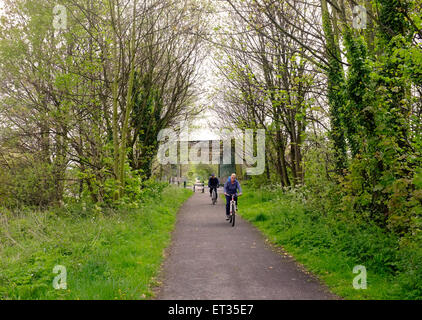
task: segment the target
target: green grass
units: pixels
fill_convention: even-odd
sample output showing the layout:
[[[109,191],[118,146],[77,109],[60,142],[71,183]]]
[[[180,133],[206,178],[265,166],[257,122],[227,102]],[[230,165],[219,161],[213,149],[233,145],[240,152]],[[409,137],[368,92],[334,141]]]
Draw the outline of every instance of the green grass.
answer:
[[[147,203],[141,204],[138,209],[101,210],[97,207],[91,210],[77,212],[62,210],[39,212],[29,211],[12,214],[3,210],[0,220],[0,299],[147,299],[153,297],[153,289],[156,284],[156,278],[163,260],[163,251],[169,245],[171,233],[174,227],[177,212],[182,203],[191,195],[191,191],[169,187],[163,191],[162,195]],[[55,290],[52,285],[54,277],[53,268],[57,265],[64,265],[67,270],[67,290]]]
[[[294,194],[288,193],[254,190],[245,186],[244,195],[240,203],[239,214],[256,226],[272,243],[283,248],[310,271],[319,277],[335,294],[346,299],[422,299],[422,251],[420,245],[407,246],[401,245],[399,239],[376,226],[361,222],[341,213],[319,212],[313,209]],[[353,273],[353,268],[357,265],[364,265],[367,270],[367,282],[368,288],[364,290],[357,290],[353,288],[353,279],[358,275]]]

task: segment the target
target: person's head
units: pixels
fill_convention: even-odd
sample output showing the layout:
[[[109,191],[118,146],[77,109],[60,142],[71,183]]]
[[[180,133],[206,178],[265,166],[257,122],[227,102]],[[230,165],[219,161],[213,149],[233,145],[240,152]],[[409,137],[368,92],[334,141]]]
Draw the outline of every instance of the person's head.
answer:
[[[210,177],[215,178],[215,174],[214,173],[210,175],[212,176]]]
[[[236,175],[234,172],[231,176],[231,182],[234,182],[236,179]]]

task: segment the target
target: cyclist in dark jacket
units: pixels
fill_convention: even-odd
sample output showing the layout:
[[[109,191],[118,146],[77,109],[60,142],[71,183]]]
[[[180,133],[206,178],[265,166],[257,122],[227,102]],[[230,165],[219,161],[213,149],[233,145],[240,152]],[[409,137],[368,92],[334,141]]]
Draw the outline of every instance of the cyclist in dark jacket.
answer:
[[[225,184],[224,187],[224,191],[226,198],[226,219],[229,220],[230,210],[230,204],[233,195],[237,195],[234,198],[237,207],[238,200],[238,196],[242,195],[242,190],[240,184],[236,178],[236,174],[232,174],[231,176]]]
[[[220,183],[218,178],[214,175],[216,174],[212,174],[210,178],[208,184],[209,189],[210,187],[210,197],[212,197],[212,191],[215,190],[217,195],[217,188],[218,188]]]

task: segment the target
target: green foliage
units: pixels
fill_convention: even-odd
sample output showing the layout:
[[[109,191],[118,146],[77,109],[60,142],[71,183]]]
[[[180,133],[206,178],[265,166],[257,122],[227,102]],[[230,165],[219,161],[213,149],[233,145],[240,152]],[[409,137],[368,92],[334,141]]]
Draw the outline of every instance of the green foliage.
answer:
[[[354,38],[349,30],[345,37],[345,45],[347,49],[347,59],[351,66],[348,70],[347,82],[346,87],[345,94],[347,98],[344,110],[344,123],[351,151],[354,156],[362,152],[363,145],[363,137],[367,136],[372,137],[374,129],[374,119],[371,101],[370,78],[371,66],[368,60],[366,45],[363,37]]]
[[[246,184],[252,188],[260,188],[269,184],[270,184],[270,181],[268,181],[266,176],[264,175],[260,175],[256,176],[253,176],[248,180]]]
[[[131,206],[121,205],[114,210],[100,207],[94,204],[82,205],[78,203],[46,211],[34,211],[27,208],[12,212],[2,209],[0,217],[0,299],[144,299],[151,298],[160,266],[163,259],[163,250],[169,243],[178,208],[192,194],[188,190],[169,187],[160,193],[160,198],[152,198],[135,209]],[[57,265],[64,265],[67,270],[67,290],[55,290],[52,285],[55,275],[52,268]],[[151,193],[157,193],[156,186],[152,186]]]
[[[131,126],[136,129],[137,136],[136,138],[138,147],[141,151],[137,161],[135,161],[131,150],[129,156],[131,167],[135,170],[142,170],[148,179],[151,175],[152,160],[157,152],[158,148],[157,137],[159,132],[164,124],[161,118],[164,106],[162,101],[163,95],[158,88],[157,90],[152,82],[152,74],[141,75],[137,72],[135,74],[134,101],[133,114],[131,120]]]
[[[213,173],[217,175],[217,167],[214,165],[202,164],[198,164],[200,165],[190,165],[189,167],[189,171],[187,172],[187,176],[189,180],[190,183],[195,183],[195,182],[198,177],[200,181],[204,181],[206,185],[210,176]],[[219,182],[223,183],[223,180]]]
[[[344,206],[362,215],[368,222],[375,222],[380,226],[402,236],[408,233],[416,216],[415,212],[421,203],[413,197],[415,169],[420,165],[420,145],[410,137],[418,131],[418,122],[410,117],[411,104],[409,95],[411,82],[418,79],[418,71],[417,54],[412,53],[417,49],[412,45],[412,33],[403,14],[407,9],[407,2],[391,1],[380,1],[380,26],[376,40],[378,46],[376,55],[370,57],[363,37],[346,27],[344,33],[344,43],[347,54],[348,67],[344,91],[345,105],[343,118],[345,131],[352,156],[347,169],[347,176],[340,181],[344,191],[342,202]],[[412,134],[411,123],[415,125]],[[414,72],[408,72],[409,68],[413,68]]]
[[[13,168],[13,170],[5,170],[1,173],[0,184],[0,205],[8,207],[31,206],[36,206],[45,207],[60,200],[58,197],[57,190],[58,186],[54,177],[54,167],[47,163],[35,161],[30,166],[22,164]]]
[[[240,204],[240,214],[259,228],[274,244],[281,246],[329,285],[334,292],[347,299],[422,299],[422,255],[421,244],[422,236],[419,228],[419,237],[411,236],[401,239],[397,236],[384,230],[375,224],[367,221],[352,211],[345,211],[334,201],[330,207],[322,205],[319,197],[305,188],[299,189],[284,190],[267,188],[258,190],[252,189],[248,185],[245,189],[245,195]],[[353,290],[352,282],[354,277],[353,268],[357,265],[364,265],[368,272],[368,290]],[[334,192],[336,188],[326,187],[330,192]]]
[[[347,149],[344,130],[344,117],[343,110],[345,102],[345,98],[343,92],[345,84],[344,72],[341,63],[341,57],[339,45],[339,39],[335,38],[333,27],[327,6],[327,2],[323,0],[322,25],[326,40],[326,50],[328,58],[328,67],[326,71],[328,80],[328,86],[327,90],[329,107],[330,107],[330,120],[331,124],[330,137],[333,143],[336,167],[337,173],[341,175],[346,166],[347,156],[346,158]]]

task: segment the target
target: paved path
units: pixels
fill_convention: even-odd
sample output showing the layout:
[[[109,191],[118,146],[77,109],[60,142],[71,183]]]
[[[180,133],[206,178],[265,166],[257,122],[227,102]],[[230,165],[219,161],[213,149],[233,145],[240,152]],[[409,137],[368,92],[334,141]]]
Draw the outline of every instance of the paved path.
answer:
[[[252,226],[247,222],[237,217],[234,229],[225,221],[224,200],[220,199],[216,206],[212,206],[208,192],[204,194],[197,193],[184,204],[179,213],[178,220],[172,241],[161,277],[163,282],[157,297],[158,299],[173,300],[198,299],[217,300],[221,299],[250,300],[330,299],[336,299],[325,288],[310,276],[299,270],[295,262],[289,258],[274,251],[267,245],[262,235]]]

